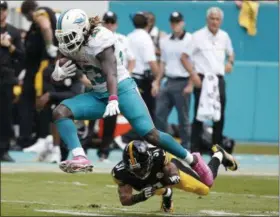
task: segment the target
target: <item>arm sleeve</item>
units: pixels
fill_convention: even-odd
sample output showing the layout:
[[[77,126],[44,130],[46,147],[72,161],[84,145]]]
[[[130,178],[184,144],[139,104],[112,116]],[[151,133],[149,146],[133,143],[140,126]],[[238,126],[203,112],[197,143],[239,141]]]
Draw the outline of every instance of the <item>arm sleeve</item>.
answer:
[[[150,37],[146,39],[143,43],[142,52],[143,52],[144,60],[147,63],[152,61],[156,61],[155,48],[151,38]]]
[[[195,36],[192,36],[191,40],[189,40],[188,44],[187,42],[184,50],[184,53],[188,55],[190,57],[192,56],[194,52],[198,49],[198,45],[196,41],[197,41]]]
[[[166,53],[164,49],[164,41],[162,38],[159,42],[159,47],[161,52],[161,56],[160,59],[162,62],[166,62],[167,58]]]
[[[125,47],[126,51],[127,59],[130,60],[134,60],[135,58],[134,54],[133,54],[132,50],[129,45],[128,41],[127,39],[125,43],[126,49]]]
[[[89,43],[89,47],[92,49],[89,49],[89,53],[94,55],[95,56],[96,56],[107,48],[108,48],[114,45],[117,39],[116,38],[112,32],[108,30],[104,27],[96,27],[91,37]]]
[[[116,168],[117,167],[114,167],[111,172],[111,176],[115,184],[120,185],[124,185],[124,183],[121,179]]]
[[[152,153],[155,160],[156,164],[160,166],[160,168],[161,168],[166,165],[169,161],[169,159],[167,154],[168,153],[160,149],[154,149]]]

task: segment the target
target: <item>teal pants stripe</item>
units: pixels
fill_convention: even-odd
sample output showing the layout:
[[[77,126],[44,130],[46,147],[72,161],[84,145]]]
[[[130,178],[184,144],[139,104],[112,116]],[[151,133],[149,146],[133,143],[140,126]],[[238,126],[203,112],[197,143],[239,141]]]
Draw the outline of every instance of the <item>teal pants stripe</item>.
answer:
[[[127,79],[119,84],[119,106],[121,113],[125,116],[137,133],[141,136],[145,135],[154,128],[154,125],[151,118],[148,110],[144,102],[137,89],[135,82],[131,79]],[[89,92],[77,96],[73,98],[69,99],[63,101],[62,104],[69,108],[72,112],[75,120],[94,120],[102,118],[103,114],[104,114],[108,99],[106,95],[94,92]]]

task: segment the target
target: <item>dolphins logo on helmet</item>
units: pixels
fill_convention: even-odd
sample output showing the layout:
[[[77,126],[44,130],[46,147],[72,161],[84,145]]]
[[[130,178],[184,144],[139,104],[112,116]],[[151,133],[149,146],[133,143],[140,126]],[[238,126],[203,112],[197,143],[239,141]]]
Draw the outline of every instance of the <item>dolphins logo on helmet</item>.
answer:
[[[80,25],[84,25],[85,19],[85,15],[83,14],[81,14],[77,16],[78,17],[74,19],[76,20],[72,23]]]

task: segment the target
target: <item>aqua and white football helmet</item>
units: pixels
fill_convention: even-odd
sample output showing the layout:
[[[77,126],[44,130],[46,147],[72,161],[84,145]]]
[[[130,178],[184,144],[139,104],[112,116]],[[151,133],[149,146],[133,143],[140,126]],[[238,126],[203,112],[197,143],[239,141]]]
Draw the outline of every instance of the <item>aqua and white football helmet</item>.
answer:
[[[67,54],[71,54],[77,51],[83,42],[85,38],[85,34],[89,31],[90,26],[89,21],[89,19],[87,15],[83,10],[77,9],[69,9],[71,10],[67,10],[60,15],[57,21],[56,32],[55,30],[55,35],[59,43],[59,49],[62,53]]]

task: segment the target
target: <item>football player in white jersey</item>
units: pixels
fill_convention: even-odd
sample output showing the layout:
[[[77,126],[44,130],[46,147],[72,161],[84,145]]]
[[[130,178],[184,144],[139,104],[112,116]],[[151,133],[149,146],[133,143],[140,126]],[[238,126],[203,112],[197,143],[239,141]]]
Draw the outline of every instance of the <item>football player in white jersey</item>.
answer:
[[[123,51],[118,41],[112,32],[101,25],[98,17],[89,19],[85,12],[79,9],[70,9],[61,14],[57,22],[56,36],[59,42],[59,49],[62,54],[70,60],[61,66],[60,61],[57,61],[55,69],[52,74],[52,78],[56,81],[62,80],[66,77],[74,75],[77,69],[76,65],[83,71],[84,75],[90,82],[92,86],[92,91],[78,95],[73,98],[65,100],[54,110],[53,115],[54,120],[61,137],[67,146],[72,152],[74,159],[60,162],[60,168],[65,172],[72,173],[86,171],[92,171],[93,166],[87,157],[81,145],[77,135],[77,130],[72,119],[81,120],[91,120],[118,114],[121,112],[130,123],[137,133],[141,136],[148,142],[163,149],[179,158],[185,160],[198,174],[205,182],[213,182],[213,177],[209,168],[203,160],[199,153],[192,154],[185,149],[168,134],[159,131],[155,128],[146,106],[140,95],[135,82],[130,76],[123,64]],[[71,62],[75,60],[75,65]]]
[[[118,27],[118,19],[117,15],[113,12],[111,11],[109,11],[105,13],[103,17],[103,26],[112,31],[117,38],[117,39],[121,44],[123,46],[124,52],[124,65],[131,74],[135,66],[135,58],[129,46],[127,38],[125,35],[116,32],[116,31]]]

